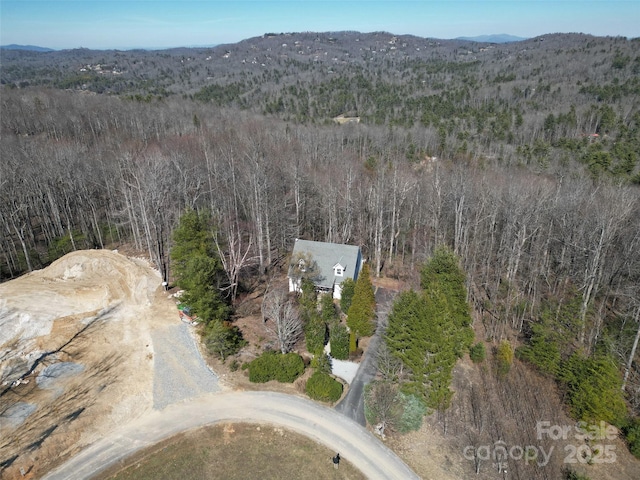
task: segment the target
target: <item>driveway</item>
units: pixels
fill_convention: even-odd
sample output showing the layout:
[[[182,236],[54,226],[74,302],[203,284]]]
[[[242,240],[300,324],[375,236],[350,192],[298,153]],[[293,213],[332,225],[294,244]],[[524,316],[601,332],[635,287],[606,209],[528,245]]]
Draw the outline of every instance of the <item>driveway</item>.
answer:
[[[153,406],[158,410],[174,403],[199,396],[200,394],[221,391],[216,374],[209,368],[198,350],[194,336],[193,327],[181,322],[152,332],[154,355]]]
[[[366,426],[366,420],[364,414],[364,387],[375,378],[377,371],[377,362],[376,357],[381,335],[382,335],[387,322],[387,318],[394,296],[394,292],[380,288],[376,288],[377,320],[377,324],[376,331],[370,341],[366,352],[354,379],[350,384],[349,390],[345,396],[335,408],[338,412],[342,413],[363,426]]]
[[[266,423],[280,426],[302,434],[328,447],[350,462],[369,479],[391,479],[404,480],[419,479],[403,461],[363,427],[335,411],[299,397],[272,392],[234,392],[202,395],[194,399],[171,405],[162,410],[154,410],[142,418],[114,431],[106,437],[96,442],[66,463],[44,477],[50,480],[89,478],[137,451],[183,431],[225,421]]]

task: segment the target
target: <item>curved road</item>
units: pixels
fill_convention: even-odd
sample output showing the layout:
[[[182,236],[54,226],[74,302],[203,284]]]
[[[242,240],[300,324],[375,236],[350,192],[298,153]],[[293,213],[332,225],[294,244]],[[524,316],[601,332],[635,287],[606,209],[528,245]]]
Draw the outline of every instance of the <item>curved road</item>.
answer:
[[[219,393],[218,377],[207,368],[196,347],[189,329],[184,323],[153,331],[154,365],[155,374],[153,390],[154,409],[140,418],[113,431],[46,475],[45,479],[80,479],[90,478],[139,450],[184,431],[225,421],[265,423],[277,425],[302,434],[337,452],[370,479],[390,479],[407,480],[419,478],[395,454],[364,428],[362,401],[363,386],[375,373],[375,336],[369,348],[369,353],[357,373],[359,388],[338,408],[343,414],[300,397],[272,392],[239,392]]]
[[[359,424],[335,411],[299,397],[272,392],[235,392],[227,393],[206,394],[185,402],[173,404],[162,410],[155,410],[140,419],[112,432],[109,436],[96,442],[43,478],[51,480],[89,478],[137,451],[183,431],[225,421],[267,423],[277,425],[300,433],[340,453],[343,458],[351,463],[370,479],[395,479],[402,480],[419,479],[402,460]]]

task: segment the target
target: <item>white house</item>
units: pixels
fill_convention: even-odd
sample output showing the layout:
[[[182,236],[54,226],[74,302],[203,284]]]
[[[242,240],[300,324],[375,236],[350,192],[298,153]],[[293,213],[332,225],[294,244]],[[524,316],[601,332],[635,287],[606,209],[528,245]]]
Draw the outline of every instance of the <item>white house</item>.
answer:
[[[332,292],[335,299],[340,299],[342,291],[342,282],[348,278],[356,280],[362,267],[362,254],[359,246],[296,239],[292,254],[288,275],[290,292],[300,291],[302,278],[308,276],[314,283],[318,291]]]

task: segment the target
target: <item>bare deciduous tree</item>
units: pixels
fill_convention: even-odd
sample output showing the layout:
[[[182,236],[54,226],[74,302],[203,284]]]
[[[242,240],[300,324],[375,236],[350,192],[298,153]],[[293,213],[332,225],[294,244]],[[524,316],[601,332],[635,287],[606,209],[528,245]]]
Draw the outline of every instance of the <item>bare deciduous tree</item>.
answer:
[[[278,289],[266,292],[262,307],[263,319],[265,323],[265,328],[276,335],[278,342],[280,351],[284,354],[290,352],[301,337],[303,333],[303,324],[296,307],[292,299],[288,298],[286,293],[281,290]],[[273,327],[271,327],[269,322],[272,322]]]

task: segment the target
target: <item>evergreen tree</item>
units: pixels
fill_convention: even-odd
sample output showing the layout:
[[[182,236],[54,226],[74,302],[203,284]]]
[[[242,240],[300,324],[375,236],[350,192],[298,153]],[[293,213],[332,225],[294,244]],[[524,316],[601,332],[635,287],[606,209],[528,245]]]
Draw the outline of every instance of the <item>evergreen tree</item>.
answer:
[[[219,285],[224,275],[221,262],[214,247],[209,215],[190,210],[180,217],[180,222],[173,235],[174,243],[171,252],[171,257],[177,285],[184,290],[182,301],[191,307],[192,311],[207,325],[213,321],[226,321],[229,317],[230,309],[220,295]]]
[[[443,410],[449,407],[452,396],[449,386],[452,378],[452,370],[456,361],[469,347],[473,339],[473,333],[470,327],[470,318],[464,290],[464,276],[458,266],[456,256],[444,249],[438,249],[431,260],[422,270],[423,292],[409,291],[401,294],[395,302],[389,317],[386,340],[390,353],[400,360],[408,373],[406,382],[402,388],[404,392],[416,395],[424,400],[429,407]]]
[[[325,294],[321,296],[320,306],[321,310],[321,315],[326,324],[329,325],[335,324],[338,320],[338,313],[331,294]]]
[[[465,275],[459,266],[459,261],[456,255],[446,246],[441,246],[435,250],[433,255],[421,270],[421,285],[427,297],[434,295],[442,295],[446,304],[447,316],[454,326],[453,332],[455,336],[455,353],[459,358],[466,352],[473,342],[473,331],[470,327],[471,323],[470,311],[466,296]],[[438,290],[439,294],[433,291]]]
[[[334,358],[341,360],[346,360],[349,355],[349,334],[346,327],[342,324],[337,324],[330,328],[330,334],[331,356]]]
[[[317,311],[313,311],[306,322],[304,329],[305,333],[305,339],[307,350],[314,355],[318,354],[322,351],[327,340],[327,328],[325,323]]]
[[[187,274],[187,262],[193,255],[202,255],[215,258],[215,252],[213,236],[210,226],[210,218],[207,214],[198,212],[194,210],[187,210],[180,218],[179,224],[173,232],[173,242],[171,253],[172,265],[178,281],[188,276]]]
[[[309,320],[312,315],[317,311],[317,294],[313,282],[308,279],[302,279],[301,284],[301,294],[299,298],[299,302],[301,309],[301,316],[305,322]]]
[[[236,353],[247,343],[243,338],[241,332],[237,326],[233,326],[229,322],[213,321],[206,327],[204,339],[206,345],[209,352],[218,357],[224,361],[227,357]]]
[[[571,355],[560,373],[560,379],[564,384],[567,391],[571,413],[574,418],[591,422],[598,422],[602,420],[615,425],[620,425],[624,420],[627,414],[623,393],[621,388],[622,379],[613,359],[605,355],[597,355],[593,357],[586,357],[579,351]]]
[[[561,360],[569,357],[575,348],[572,340],[574,333],[580,329],[580,318],[581,298],[577,291],[571,290],[564,295],[563,301],[553,299],[544,301],[539,317],[539,321],[531,325],[530,336],[527,344],[520,347],[515,351],[518,357],[531,363],[543,372],[556,376],[560,375],[562,362]]]
[[[360,337],[372,335],[375,331],[373,321],[375,310],[375,298],[373,288],[370,277],[370,271],[369,266],[365,264],[356,282],[353,299],[350,307],[348,311],[347,324],[350,330],[350,350],[355,352],[355,340]]]
[[[342,282],[341,286],[342,290],[341,294],[340,305],[342,312],[346,313],[349,311],[355,291],[355,282],[352,278],[347,278]]]

